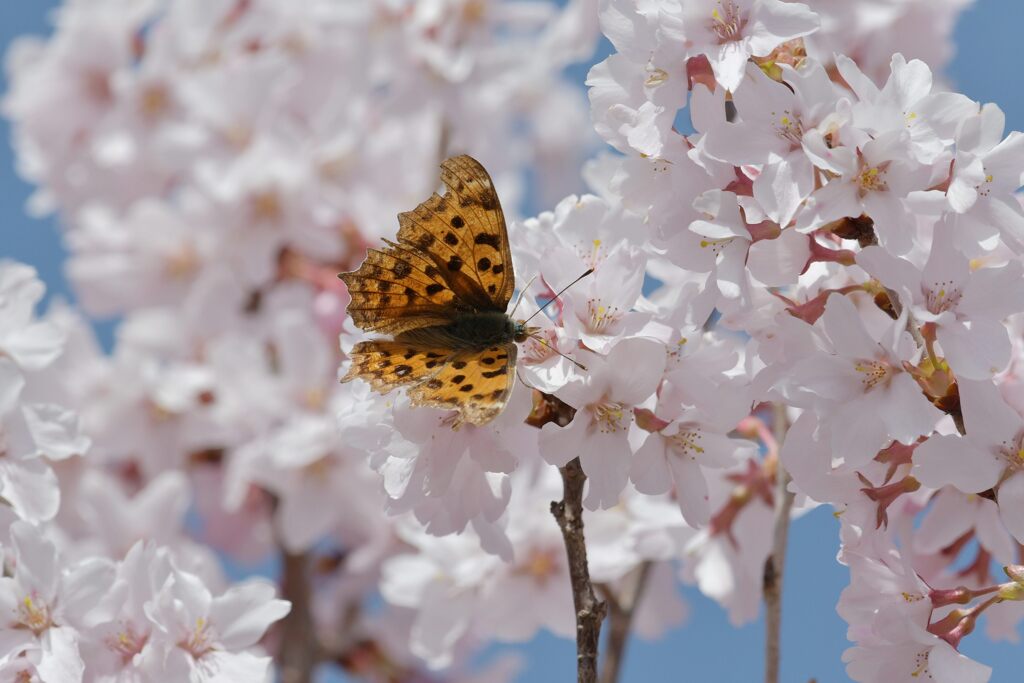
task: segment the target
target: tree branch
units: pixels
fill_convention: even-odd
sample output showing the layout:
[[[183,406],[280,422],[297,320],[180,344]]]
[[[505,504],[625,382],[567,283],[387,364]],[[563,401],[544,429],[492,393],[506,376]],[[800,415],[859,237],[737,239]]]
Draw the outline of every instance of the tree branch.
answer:
[[[633,618],[637,606],[643,594],[652,565],[651,561],[645,561],[636,570],[626,577],[623,589],[618,596],[609,586],[602,586],[602,593],[608,605],[609,630],[605,653],[601,663],[600,676],[601,683],[618,683],[621,665],[624,660]]]
[[[601,624],[606,612],[606,603],[597,599],[589,573],[583,525],[582,508],[583,491],[586,478],[578,458],[569,462],[565,467],[559,468],[563,482],[563,500],[552,502],[551,511],[560,528],[566,549],[576,617],[577,683],[598,683],[597,661]]]
[[[794,498],[794,494],[787,490],[790,479],[777,452],[776,462],[774,506],[773,542],[772,551],[765,564],[763,578],[763,592],[766,608],[765,683],[778,683],[779,679],[783,580],[789,523]],[[776,403],[773,430],[780,449],[787,429],[787,421],[784,406]]]
[[[314,627],[311,609],[311,591],[307,554],[292,554],[282,549],[283,563],[281,585],[282,597],[292,603],[291,611],[281,624],[281,638],[279,654],[280,670],[280,682],[285,683],[308,683],[312,681],[313,671],[320,659],[321,653]]]

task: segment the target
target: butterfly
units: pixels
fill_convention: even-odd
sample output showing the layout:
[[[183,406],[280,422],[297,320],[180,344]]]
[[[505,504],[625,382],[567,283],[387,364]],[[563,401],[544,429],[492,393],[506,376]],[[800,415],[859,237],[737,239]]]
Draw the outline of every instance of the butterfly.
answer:
[[[399,214],[397,242],[385,240],[386,248],[370,250],[358,270],[340,274],[352,298],[348,310],[355,324],[365,331],[392,335],[392,339],[356,343],[350,354],[352,363],[342,382],[361,377],[382,395],[405,386],[412,405],[458,410],[453,427],[465,422],[483,426],[501,413],[511,396],[515,375],[517,346],[539,331],[505,314],[516,284],[504,216],[491,177],[479,162],[467,155],[449,158],[441,164],[441,179],[448,191],[442,197],[436,193],[412,211]]]

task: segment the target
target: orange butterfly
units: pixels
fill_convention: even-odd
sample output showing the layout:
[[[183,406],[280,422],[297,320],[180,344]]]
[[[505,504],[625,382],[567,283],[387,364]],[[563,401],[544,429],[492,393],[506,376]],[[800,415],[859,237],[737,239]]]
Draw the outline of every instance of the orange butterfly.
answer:
[[[360,377],[382,394],[406,385],[413,405],[458,410],[455,426],[463,421],[482,426],[498,415],[508,402],[514,382],[517,347],[538,330],[505,314],[516,284],[504,216],[493,184],[483,165],[465,154],[442,162],[441,178],[448,190],[443,197],[435,194],[412,211],[399,214],[398,243],[386,241],[386,249],[371,249],[358,270],[340,274],[352,298],[348,310],[355,324],[365,331],[392,334],[394,339],[358,342],[351,352],[352,364],[342,383]]]

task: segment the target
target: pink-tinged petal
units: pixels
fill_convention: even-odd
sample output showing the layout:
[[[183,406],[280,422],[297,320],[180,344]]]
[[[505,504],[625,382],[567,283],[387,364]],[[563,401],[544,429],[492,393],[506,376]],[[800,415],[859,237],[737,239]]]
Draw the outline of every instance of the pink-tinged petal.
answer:
[[[27,522],[19,521],[10,526],[11,539],[17,560],[14,576],[25,589],[37,593],[44,602],[49,603],[53,600],[57,593],[59,571],[57,565],[57,551],[55,545],[41,533],[41,529]]]
[[[560,427],[552,422],[544,425],[539,436],[539,449],[542,456],[548,463],[557,467],[563,467],[572,459],[579,456],[582,444],[591,423],[589,414],[580,411],[566,427]]]
[[[787,399],[802,407],[813,408],[823,399],[839,402],[848,401],[863,393],[861,378],[855,370],[853,364],[850,360],[833,355],[816,353],[797,363],[784,381],[783,390]]]
[[[883,89],[883,93],[894,97],[897,102],[905,108],[918,102],[930,93],[932,88],[932,74],[930,68],[921,60],[913,59],[908,62],[902,54],[896,53],[891,58],[890,65],[891,75]]]
[[[65,683],[76,683],[83,680],[85,665],[79,652],[77,631],[69,627],[51,627],[43,634],[40,661],[35,665],[41,681],[51,681]]]
[[[870,336],[862,323],[859,312],[847,297],[838,293],[832,293],[827,300],[826,307],[820,321],[826,334],[839,355],[851,359],[872,359],[879,347],[877,341]]]
[[[717,265],[716,273],[718,288],[724,298],[731,299],[741,298],[747,286],[747,281],[745,263],[745,258],[749,242],[745,240],[735,238],[722,248],[719,254],[720,261]]]
[[[971,216],[975,222],[971,226],[974,230],[985,231],[980,233],[987,236],[989,228],[994,227],[1008,243],[1008,245],[1019,253],[1024,247],[1024,212],[1015,199],[1010,202],[1005,201],[1000,198],[990,197],[988,201],[977,206]]]
[[[689,227],[691,231],[701,235],[717,239],[723,239],[733,237],[740,237],[749,241],[750,234],[742,217],[735,193],[716,190],[710,190],[697,197],[692,204],[696,211],[714,217],[713,219],[693,221]]]
[[[858,468],[871,461],[890,439],[884,423],[877,410],[876,399],[868,394],[850,402],[828,422],[831,429],[831,442],[833,458],[841,459],[847,468]]]
[[[862,72],[855,61],[844,55],[836,55],[835,64],[840,74],[857,96],[859,100],[873,101],[879,97],[880,92],[873,80]]]
[[[797,153],[789,155],[783,160],[776,160],[764,166],[761,173],[755,180],[753,186],[754,197],[763,208],[769,218],[782,226],[787,226],[796,214],[801,204],[813,191],[813,171],[811,163],[804,154]]]
[[[806,132],[801,143],[804,152],[813,165],[841,176],[849,176],[857,172],[858,164],[857,156],[855,150],[848,147],[831,147],[821,131],[816,129]],[[843,183],[839,180],[841,184],[848,185],[851,195],[855,194],[855,189],[851,183]]]
[[[978,187],[984,182],[985,172],[983,162],[979,157],[970,160],[958,159],[959,163],[955,167],[954,174],[946,193],[946,198],[949,208],[958,213],[964,213],[974,206],[978,198]]]
[[[332,509],[336,504],[338,492],[324,485],[327,481],[321,482],[310,482],[282,496],[277,505],[276,522],[280,528],[282,543],[289,552],[298,553],[308,549],[331,530],[339,520],[336,515],[324,512]]]
[[[745,31],[750,37],[750,48],[753,55],[765,56],[781,43],[792,39],[810,34],[819,28],[820,22],[818,15],[805,4],[793,2],[782,2],[778,0],[764,0],[756,4],[750,22]]]
[[[698,463],[687,457],[678,456],[669,458],[669,464],[675,484],[675,496],[684,519],[691,527],[700,528],[707,524],[710,518],[710,508],[707,483],[701,468]]]
[[[966,495],[954,489],[942,489],[933,499],[931,507],[925,514],[920,526],[913,537],[914,551],[929,554],[936,553],[950,545],[965,533],[972,529],[974,520],[970,509],[973,503],[967,499]]]
[[[90,447],[90,440],[80,433],[78,415],[55,404],[40,404],[23,405],[23,413],[38,454],[53,460],[60,460],[77,455],[83,455]]]
[[[952,435],[934,435],[916,448],[913,457],[913,476],[926,486],[937,489],[949,485],[954,487],[965,493],[975,493],[989,489],[997,482],[1003,469],[1003,463],[993,455],[976,447],[969,439]]]
[[[921,277],[916,267],[905,259],[893,255],[881,247],[877,246],[867,246],[856,257],[857,264],[873,277],[889,288],[897,292],[910,291],[916,298],[921,292]]]
[[[11,359],[0,357],[0,418],[7,414],[13,409],[26,382],[18,368]]]
[[[949,209],[946,193],[936,190],[919,190],[908,193],[905,203],[909,210],[916,214],[934,216],[939,216]]]
[[[65,340],[65,332],[55,324],[50,322],[36,322],[23,325],[11,332],[5,334],[0,350],[7,356],[11,357],[23,368],[30,370],[40,370],[51,364],[62,352]]]
[[[944,415],[924,397],[918,384],[906,373],[902,372],[893,377],[884,396],[884,404],[879,405],[879,412],[886,425],[889,435],[894,439],[908,445],[915,442],[919,436],[930,434],[936,424]]]
[[[918,120],[926,121],[928,125],[944,143],[952,142],[961,124],[979,111],[978,103],[959,93],[945,92],[929,93],[913,106]],[[958,139],[957,146],[958,150],[966,149],[960,145]],[[996,143],[1001,136],[1001,127],[999,136],[994,139]]]
[[[33,648],[37,646],[36,636],[30,630],[22,628],[15,628],[13,624],[3,624],[4,628],[0,629],[0,651],[6,656],[15,656],[29,648]],[[19,601],[15,600],[9,603],[5,600],[0,605],[4,614],[14,614],[17,610]],[[6,582],[14,583],[9,579],[0,579],[0,591],[7,591]]]
[[[613,373],[611,392],[613,399],[631,406],[641,403],[653,394],[660,382],[665,369],[667,358],[665,346],[659,342],[638,337],[625,339],[616,344],[607,357],[607,363]]]
[[[750,55],[745,44],[740,42],[730,41],[719,46],[717,51],[707,53],[707,55],[716,79],[723,88],[728,91],[736,91],[743,78],[745,66]]]
[[[766,163],[772,154],[783,154],[788,148],[788,143],[778,136],[765,134],[762,129],[743,124],[725,123],[718,123],[707,132],[703,139],[704,151],[712,158],[735,165],[742,165],[750,163]],[[738,92],[743,92],[748,88],[744,87]]]
[[[999,563],[1005,565],[1014,563],[1016,559],[1016,544],[1001,520],[999,506],[993,501],[980,497],[974,502],[976,506],[975,531],[980,544],[993,555]]]
[[[266,681],[272,658],[268,656],[259,656],[250,652],[227,652],[215,650],[204,655],[200,660],[196,662],[190,678],[190,683],[237,683],[241,681]]]
[[[1012,408],[1008,405],[996,386],[990,381],[975,381],[960,379],[958,383],[961,409],[967,435],[972,441],[980,446],[998,447],[1013,441],[1024,424],[1024,419]]]
[[[973,155],[983,155],[993,149],[1002,139],[1005,128],[1005,114],[998,106],[989,102],[976,111],[976,115],[964,119],[957,136],[956,145],[959,151],[967,152]]]
[[[1024,472],[1017,472],[1000,485],[997,494],[997,501],[1003,523],[1007,529],[1019,543],[1024,543]]]
[[[413,653],[427,661],[431,667],[440,668],[450,665],[454,647],[458,641],[466,632],[470,624],[474,598],[469,592],[453,593],[446,583],[439,582],[431,586],[426,598],[421,605],[410,635],[410,646]]]
[[[956,248],[954,236],[955,229],[950,221],[940,221],[936,226],[929,256],[921,274],[923,286],[934,292],[944,291],[946,293],[953,289],[962,289],[971,276],[969,259]]]
[[[695,130],[702,132],[710,131],[724,120],[725,104],[725,91],[717,88],[713,93],[704,84],[696,84],[691,94],[689,110],[692,124]]]
[[[96,625],[85,621],[87,614],[97,607],[106,596],[114,582],[116,570],[115,563],[105,558],[89,558],[76,565],[70,571],[66,572],[62,582],[60,600],[64,611],[65,619],[80,627]]]
[[[288,601],[276,599],[276,590],[274,586],[261,580],[253,580],[230,587],[222,596],[215,598],[211,606],[210,619],[215,626],[221,643],[229,650],[248,648],[257,643],[271,624],[281,619],[289,613],[291,605]]]
[[[840,178],[836,178],[808,198],[805,208],[798,214],[796,226],[802,232],[810,232],[840,218],[860,216],[865,211],[853,182],[847,182]]]
[[[987,683],[991,677],[992,669],[961,654],[943,640],[937,640],[928,656],[928,671],[934,683]]]
[[[660,155],[663,147],[662,134],[658,127],[658,119],[665,113],[665,108],[656,105],[652,102],[644,102],[636,112],[631,116],[628,124],[622,127],[626,133],[626,140],[633,149],[648,157],[656,157]],[[615,105],[624,111],[625,107],[621,105]]]
[[[874,221],[875,230],[881,244],[895,254],[901,255],[910,251],[914,245],[914,226],[908,215],[900,197],[889,191],[869,192],[863,201],[864,210]]]
[[[983,319],[972,321],[970,328],[959,322],[939,326],[936,337],[943,354],[957,377],[973,380],[982,380],[987,379],[1000,372],[1009,364],[1012,348],[1007,329],[1000,323],[993,320]]]
[[[42,458],[22,461],[0,461],[0,494],[9,503],[20,518],[35,523],[51,520],[56,514],[60,504],[60,491],[56,476],[48,464]]]
[[[629,478],[639,492],[650,495],[661,495],[671,490],[671,482],[667,459],[670,455],[665,439],[660,433],[651,433],[635,454],[629,472]]]
[[[1024,184],[1024,134],[1018,131],[1013,131],[985,157],[985,168],[988,174],[992,176],[994,184],[1012,192]]]
[[[590,509],[608,509],[618,504],[620,495],[627,484],[632,453],[625,432],[606,433],[598,431],[588,436],[579,453],[582,467],[588,478],[588,488],[584,503]]]
[[[956,310],[972,320],[976,320],[982,317],[1000,321],[1010,315],[1024,311],[1024,268],[1019,261],[1014,260],[1002,267],[978,269],[972,273],[962,292],[962,298]]]

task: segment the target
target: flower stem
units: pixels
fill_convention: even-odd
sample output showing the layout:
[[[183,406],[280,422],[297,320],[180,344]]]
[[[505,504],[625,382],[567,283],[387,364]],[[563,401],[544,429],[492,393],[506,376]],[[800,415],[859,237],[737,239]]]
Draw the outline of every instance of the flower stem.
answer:
[[[567,554],[576,620],[577,683],[598,683],[598,666],[597,662],[601,624],[606,612],[606,603],[597,599],[589,573],[584,533],[582,500],[586,476],[577,457],[559,469],[563,482],[563,500],[552,502],[551,511],[557,522],[561,531]]]
[[[780,660],[782,596],[783,580],[789,524],[794,495],[787,490],[790,479],[782,464],[781,459],[777,457],[775,482],[773,542],[772,551],[765,564],[763,578],[763,592],[766,609],[765,664],[765,683],[778,683],[779,679]],[[777,403],[774,407],[774,421],[773,430],[777,442],[781,444],[787,429],[787,420],[784,406]]]

